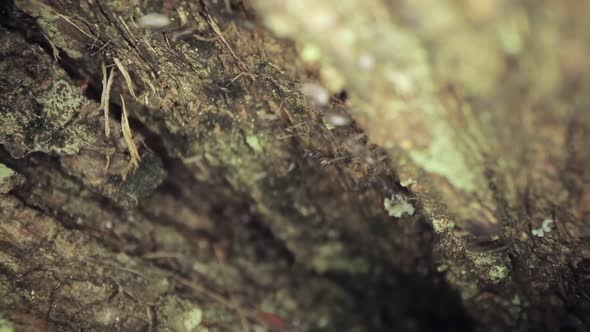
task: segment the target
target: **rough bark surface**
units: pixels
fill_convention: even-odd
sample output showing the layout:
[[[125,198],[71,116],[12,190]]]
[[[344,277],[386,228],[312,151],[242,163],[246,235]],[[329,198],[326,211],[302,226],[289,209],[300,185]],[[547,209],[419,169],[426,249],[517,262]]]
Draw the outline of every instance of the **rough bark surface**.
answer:
[[[519,330],[584,331],[590,328],[590,210],[589,134],[590,23],[583,17],[590,9],[585,1],[281,1],[182,1],[178,0],[114,1],[18,0],[1,2],[0,17],[0,331],[338,331]],[[160,12],[172,19],[171,25],[161,29],[141,27],[141,17]],[[316,93],[326,93],[319,83],[332,92],[327,103]]]

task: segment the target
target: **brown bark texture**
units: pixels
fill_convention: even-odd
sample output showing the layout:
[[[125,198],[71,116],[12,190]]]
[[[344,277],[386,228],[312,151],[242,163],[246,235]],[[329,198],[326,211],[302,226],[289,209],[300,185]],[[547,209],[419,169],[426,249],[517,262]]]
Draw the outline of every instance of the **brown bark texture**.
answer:
[[[243,0],[0,0],[0,331],[472,331],[590,331],[590,59],[589,1],[406,0]]]

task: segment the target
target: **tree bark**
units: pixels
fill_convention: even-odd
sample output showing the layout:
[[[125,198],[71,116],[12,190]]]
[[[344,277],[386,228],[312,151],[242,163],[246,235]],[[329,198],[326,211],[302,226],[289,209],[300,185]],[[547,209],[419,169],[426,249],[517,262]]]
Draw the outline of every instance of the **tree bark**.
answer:
[[[590,234],[586,223],[590,215],[589,129],[590,25],[584,17],[590,5],[579,1],[310,1],[114,1],[18,0],[3,2],[0,13],[0,331],[114,330],[127,331],[304,331],[551,330],[584,331],[590,328]],[[164,28],[146,26],[145,16],[151,13],[163,14],[172,21]]]

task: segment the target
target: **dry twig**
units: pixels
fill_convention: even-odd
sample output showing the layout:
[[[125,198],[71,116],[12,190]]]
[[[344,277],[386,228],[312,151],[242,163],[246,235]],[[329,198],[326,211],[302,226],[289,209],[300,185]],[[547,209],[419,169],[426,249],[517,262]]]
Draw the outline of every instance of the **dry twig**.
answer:
[[[138,149],[133,139],[132,133],[130,128],[126,106],[123,96],[121,94],[120,99],[121,97],[122,107],[121,124],[123,136],[131,157],[130,164],[130,169],[134,169],[138,167],[140,162],[141,158],[139,154]]]

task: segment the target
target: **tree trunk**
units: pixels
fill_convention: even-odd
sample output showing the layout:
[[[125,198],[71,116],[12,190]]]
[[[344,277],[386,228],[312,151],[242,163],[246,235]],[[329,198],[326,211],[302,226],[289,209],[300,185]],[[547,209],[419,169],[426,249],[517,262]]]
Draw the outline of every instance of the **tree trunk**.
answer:
[[[18,0],[1,2],[0,21],[0,331],[347,331],[510,330],[587,331],[590,327],[590,209],[590,149],[590,64],[585,55],[590,53],[590,3],[579,1],[478,1],[458,0],[392,1],[373,0],[125,1]]]

